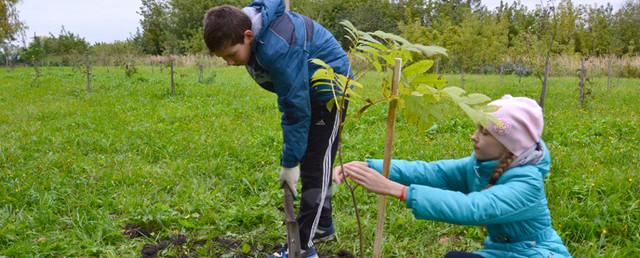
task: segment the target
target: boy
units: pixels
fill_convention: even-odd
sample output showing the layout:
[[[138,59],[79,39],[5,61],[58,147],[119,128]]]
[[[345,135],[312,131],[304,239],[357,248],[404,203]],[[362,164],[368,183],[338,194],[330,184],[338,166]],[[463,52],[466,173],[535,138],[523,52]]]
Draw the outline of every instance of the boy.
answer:
[[[282,0],[256,0],[242,10],[231,6],[221,6],[210,9],[204,17],[204,40],[210,51],[222,58],[230,65],[245,65],[252,78],[263,88],[278,95],[278,109],[282,112],[281,123],[283,131],[283,147],[281,159],[280,182],[290,188],[295,195],[297,179],[302,175],[302,193],[298,218],[303,257],[318,257],[312,242],[331,240],[335,236],[335,230],[331,215],[331,194],[329,190],[331,173],[338,145],[338,128],[346,110],[339,112],[336,107],[328,111],[326,103],[334,98],[329,86],[312,87],[311,76],[320,67],[308,61],[316,57],[327,63],[338,73],[351,77],[350,65],[346,54],[332,34],[321,25],[302,15],[286,11]],[[283,247],[270,257],[287,257],[287,249]]]

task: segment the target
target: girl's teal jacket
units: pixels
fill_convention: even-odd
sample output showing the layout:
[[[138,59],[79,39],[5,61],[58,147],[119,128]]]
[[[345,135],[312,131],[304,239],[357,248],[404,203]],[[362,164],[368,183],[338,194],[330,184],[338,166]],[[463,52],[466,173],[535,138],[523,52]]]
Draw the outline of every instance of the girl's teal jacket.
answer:
[[[486,225],[488,233],[484,243],[485,248],[475,253],[485,257],[571,257],[566,247],[557,233],[552,227],[551,218],[544,190],[544,177],[548,174],[550,167],[550,156],[546,145],[542,143],[545,153],[543,159],[538,164],[513,167],[505,171],[494,186],[486,188],[490,177],[499,161],[478,161],[472,156],[456,160],[444,160],[432,162],[396,160],[391,161],[390,179],[407,186],[406,206],[411,209],[416,218],[465,225]],[[382,171],[382,160],[368,160],[368,166],[378,171]]]

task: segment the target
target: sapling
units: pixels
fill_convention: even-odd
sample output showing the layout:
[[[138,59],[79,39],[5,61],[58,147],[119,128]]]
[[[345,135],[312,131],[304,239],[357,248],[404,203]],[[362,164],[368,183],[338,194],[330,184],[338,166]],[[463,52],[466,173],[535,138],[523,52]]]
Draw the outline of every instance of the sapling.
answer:
[[[358,30],[349,21],[343,21],[342,24],[348,32],[346,37],[352,42],[348,55],[364,60],[367,66],[363,71],[359,71],[354,74],[354,78],[335,73],[332,68],[321,60],[313,59],[312,62],[322,67],[312,75],[312,81],[316,82],[312,87],[329,85],[334,96],[334,101],[327,103],[328,109],[337,108],[342,112],[345,101],[353,101],[364,102],[363,106],[356,112],[356,117],[361,116],[367,109],[376,104],[388,102],[393,106],[397,105],[408,123],[416,124],[421,128],[429,128],[435,120],[445,115],[439,110],[434,111],[433,107],[447,100],[456,104],[476,123],[486,125],[489,120],[498,123],[487,113],[492,110],[484,106],[491,100],[486,96],[478,93],[466,95],[465,91],[457,87],[445,87],[447,82],[442,76],[436,74],[428,73],[434,64],[432,57],[437,56],[447,57],[445,48],[414,44],[399,36],[381,31],[365,32]],[[397,95],[393,94],[393,84],[386,79],[382,81],[382,99],[375,100],[360,95],[355,89],[360,89],[364,86],[357,81],[368,72],[371,67],[378,72],[397,70]],[[382,257],[382,230],[377,230],[374,257]],[[383,228],[384,222],[384,201],[379,206],[378,212],[379,216],[378,228]],[[364,243],[359,217],[357,220],[359,225],[360,251],[360,257],[364,257]],[[395,64],[399,58],[408,64],[403,70]],[[352,193],[352,198],[357,217],[357,202],[351,186],[347,184]],[[385,157],[390,160],[391,146],[385,150]],[[391,111],[388,120],[389,125],[395,122],[395,115],[391,116]],[[393,137],[387,137],[388,146],[392,145]],[[341,152],[339,147],[340,166],[342,166]]]

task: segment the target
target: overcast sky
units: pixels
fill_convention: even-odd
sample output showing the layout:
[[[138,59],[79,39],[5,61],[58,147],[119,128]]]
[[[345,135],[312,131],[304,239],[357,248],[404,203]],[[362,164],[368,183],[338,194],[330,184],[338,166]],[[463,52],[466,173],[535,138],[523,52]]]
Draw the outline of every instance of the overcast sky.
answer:
[[[102,42],[112,42],[118,40],[125,40],[135,33],[139,25],[140,16],[138,14],[142,2],[138,0],[23,0],[18,4],[19,18],[29,27],[27,31],[27,37],[32,38],[35,32],[38,35],[47,35],[51,33],[58,35],[62,26],[64,26],[66,30],[79,35],[91,43]]]
[[[27,37],[31,38],[35,34],[40,35],[59,34],[61,27],[64,26],[66,30],[79,35],[91,43],[102,42],[112,42],[118,40],[124,40],[131,37],[139,26],[140,17],[138,13],[142,2],[137,0],[23,0],[18,5],[20,19],[28,26]],[[625,0],[598,1],[594,0],[573,0],[574,4],[600,4],[611,3],[615,9],[620,8]],[[499,5],[500,0],[483,0],[483,4],[492,9]],[[520,1],[532,9],[542,1]],[[290,1],[295,5],[295,0]]]

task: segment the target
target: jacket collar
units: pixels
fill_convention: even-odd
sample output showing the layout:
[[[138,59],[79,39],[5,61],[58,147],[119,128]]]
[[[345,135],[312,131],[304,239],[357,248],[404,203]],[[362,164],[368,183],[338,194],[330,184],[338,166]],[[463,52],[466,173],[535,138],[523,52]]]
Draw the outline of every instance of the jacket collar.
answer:
[[[478,160],[472,155],[471,157],[474,162],[473,161],[474,166],[474,170],[477,176],[481,177],[486,178],[490,177],[493,172],[498,165],[499,164],[499,160],[494,160],[482,161]]]

